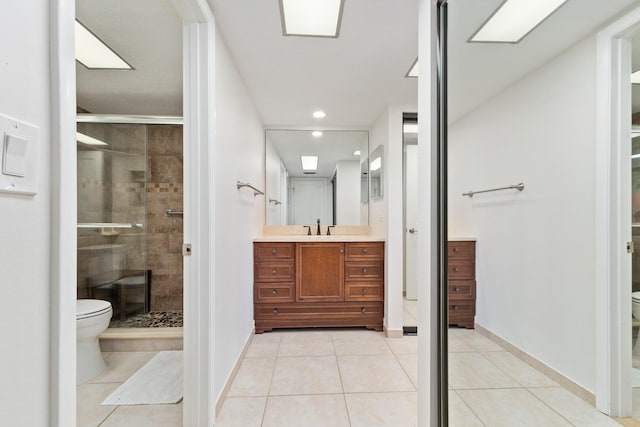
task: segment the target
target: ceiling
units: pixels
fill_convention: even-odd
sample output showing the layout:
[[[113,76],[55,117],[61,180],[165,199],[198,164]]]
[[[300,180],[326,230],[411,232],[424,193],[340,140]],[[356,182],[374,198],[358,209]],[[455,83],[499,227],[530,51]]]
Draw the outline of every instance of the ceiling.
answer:
[[[325,128],[342,127],[369,129],[388,103],[415,106],[417,102],[417,80],[404,77],[418,54],[417,19],[418,0],[345,0],[340,38],[282,37],[278,0],[208,0],[216,16],[217,24],[245,82],[265,127],[274,128],[321,126]],[[91,71],[78,64],[78,104],[93,113],[147,114],[181,114],[181,25],[168,0],[112,0],[108,1],[84,0],[77,5],[78,18],[135,67],[136,71]],[[518,44],[471,44],[466,41],[504,0],[449,0],[449,122],[455,121],[605,24],[630,7],[638,4],[638,0],[606,0],[606,8],[601,0],[570,0]],[[312,118],[311,113],[318,109],[326,111],[327,117],[321,121]]]

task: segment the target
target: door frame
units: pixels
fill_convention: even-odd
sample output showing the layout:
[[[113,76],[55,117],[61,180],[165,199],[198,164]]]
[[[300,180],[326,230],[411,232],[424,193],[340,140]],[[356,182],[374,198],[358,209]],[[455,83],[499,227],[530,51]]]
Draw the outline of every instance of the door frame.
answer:
[[[184,388],[183,426],[204,427],[215,423],[213,351],[215,331],[210,310],[214,296],[213,253],[214,229],[212,171],[215,122],[209,118],[215,116],[214,88],[215,76],[215,21],[206,0],[171,0],[183,22],[184,178],[184,238],[193,245],[192,257],[184,257]],[[76,426],[76,288],[70,285],[76,282],[76,225],[77,221],[76,152],[75,136],[76,112],[75,36],[74,32],[75,2],[66,0],[51,0],[50,5],[51,134],[52,148],[51,245],[50,380],[50,425],[56,427]]]
[[[631,255],[627,253],[626,243],[631,241],[631,118],[629,113],[631,109],[631,34],[640,28],[640,8],[635,8],[597,34],[596,122],[595,183],[595,286],[596,330],[594,346],[596,350],[596,408],[611,416],[629,416],[632,410],[631,381]]]

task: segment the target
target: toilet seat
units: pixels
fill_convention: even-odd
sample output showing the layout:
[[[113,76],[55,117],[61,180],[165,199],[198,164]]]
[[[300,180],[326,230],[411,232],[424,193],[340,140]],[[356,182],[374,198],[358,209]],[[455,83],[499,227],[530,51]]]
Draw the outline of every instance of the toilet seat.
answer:
[[[78,320],[101,316],[110,312],[111,310],[111,303],[107,301],[90,299],[81,299],[77,301],[77,312],[76,319]]]

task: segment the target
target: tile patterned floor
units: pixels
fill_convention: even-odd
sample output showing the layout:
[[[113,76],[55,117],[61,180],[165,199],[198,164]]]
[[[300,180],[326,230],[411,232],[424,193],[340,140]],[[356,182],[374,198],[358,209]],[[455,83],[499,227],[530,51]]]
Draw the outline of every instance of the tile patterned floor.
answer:
[[[216,427],[295,426],[408,427],[417,425],[417,336],[408,336],[398,339],[385,339],[382,333],[360,330],[312,330],[308,331],[277,331],[256,336],[246,354],[217,419]],[[450,329],[450,371],[449,414],[451,427],[498,426],[569,426],[614,427],[620,425],[474,330]],[[182,405],[114,406],[99,406],[103,399],[157,353],[153,352],[117,352],[104,354],[108,369],[105,373],[88,383],[78,387],[78,427],[139,426],[179,427],[182,419]],[[634,391],[635,408],[640,408],[640,389]]]
[[[381,427],[385,426],[404,427],[416,426],[417,400],[416,386],[417,368],[417,336],[407,336],[400,339],[385,339],[381,333],[366,331],[319,330],[315,331],[279,331],[255,336],[217,420],[217,427],[279,426]],[[487,338],[472,330],[450,329],[450,380],[450,427],[495,426],[571,426],[616,427],[618,423],[595,409]]]

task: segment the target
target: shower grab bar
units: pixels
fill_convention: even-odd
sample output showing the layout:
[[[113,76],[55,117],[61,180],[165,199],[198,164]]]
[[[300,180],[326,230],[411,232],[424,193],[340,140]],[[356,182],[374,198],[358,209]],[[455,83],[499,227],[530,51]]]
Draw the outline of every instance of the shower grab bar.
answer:
[[[467,196],[471,198],[476,194],[490,192],[505,190],[511,189],[515,189],[521,192],[522,191],[524,190],[525,186],[523,183],[519,183],[519,184],[503,187],[485,190],[477,191],[470,191],[461,195],[466,196]]]
[[[174,211],[170,209],[166,209],[163,214],[167,217],[178,216],[183,216],[183,211]]]
[[[244,183],[240,181],[237,181],[237,188],[238,190],[244,187],[246,187],[251,188],[254,192],[254,196],[260,195],[264,195],[264,192],[263,192],[255,187],[249,183]]]
[[[134,224],[128,223],[78,223],[76,228],[138,228],[140,229],[144,228],[144,224],[132,223]]]
[[[274,203],[275,205],[279,205],[283,203],[277,200],[272,198],[270,198],[269,201],[269,203]]]

